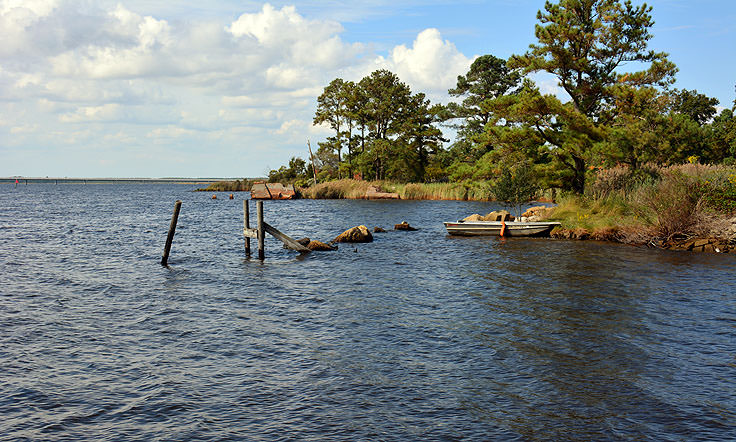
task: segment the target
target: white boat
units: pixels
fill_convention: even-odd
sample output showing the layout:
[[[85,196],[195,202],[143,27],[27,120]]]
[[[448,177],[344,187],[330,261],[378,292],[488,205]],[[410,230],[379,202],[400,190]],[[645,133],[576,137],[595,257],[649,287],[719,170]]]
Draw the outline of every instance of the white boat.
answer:
[[[537,222],[503,221],[461,221],[454,222],[443,222],[449,235],[469,236],[484,235],[507,236],[546,236],[556,226],[562,225],[558,222],[547,222],[543,221]],[[503,235],[501,234],[503,229]]]

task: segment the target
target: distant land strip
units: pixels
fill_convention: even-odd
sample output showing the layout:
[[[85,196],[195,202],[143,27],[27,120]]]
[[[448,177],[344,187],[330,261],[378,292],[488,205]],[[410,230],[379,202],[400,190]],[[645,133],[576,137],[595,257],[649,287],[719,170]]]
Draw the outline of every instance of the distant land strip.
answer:
[[[126,183],[151,184],[209,184],[221,181],[233,180],[235,178],[188,178],[184,177],[166,178],[81,178],[59,177],[32,177],[14,176],[12,177],[0,177],[0,183],[6,183],[14,184],[17,180],[19,185],[32,184],[122,184]]]

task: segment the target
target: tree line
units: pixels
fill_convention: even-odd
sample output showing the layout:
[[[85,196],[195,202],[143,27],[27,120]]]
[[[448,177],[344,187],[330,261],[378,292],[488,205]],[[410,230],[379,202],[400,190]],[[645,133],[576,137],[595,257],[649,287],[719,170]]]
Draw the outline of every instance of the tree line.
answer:
[[[554,187],[582,193],[591,170],[624,164],[635,172],[647,164],[669,165],[690,161],[736,164],[736,101],[718,114],[719,101],[693,90],[673,89],[677,68],[666,53],[648,49],[653,23],[652,7],[613,0],[561,0],[546,3],[543,11],[538,11],[535,33],[537,40],[526,53],[503,59],[487,54],[476,59],[448,93],[452,99],[448,105],[433,104],[421,93],[415,93],[392,72],[379,69],[356,83],[335,78],[320,94],[313,123],[329,125],[334,134],[319,144],[314,164],[293,157],[289,166],[270,172],[269,179],[307,182],[314,166],[319,181],[349,177],[406,182],[497,180],[506,171],[522,167],[533,170],[532,176],[542,187]],[[542,92],[530,76],[539,72],[551,74],[569,97],[566,101]],[[441,127],[451,128],[456,134],[454,142],[446,148]]]

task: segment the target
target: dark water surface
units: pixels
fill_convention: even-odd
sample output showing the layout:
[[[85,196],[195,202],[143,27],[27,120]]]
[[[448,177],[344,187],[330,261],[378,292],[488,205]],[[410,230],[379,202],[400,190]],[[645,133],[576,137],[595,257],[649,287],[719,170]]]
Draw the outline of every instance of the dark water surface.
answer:
[[[264,440],[364,441],[381,440],[736,440],[736,255],[686,254],[591,242],[573,242],[538,239],[447,238],[441,222],[496,208],[492,203],[413,201],[315,201],[265,202],[267,221],[292,236],[328,240],[354,224],[389,228],[405,219],[420,231],[376,233],[374,242],[299,257],[268,237],[265,263],[243,257],[242,197],[215,200],[184,185],[37,185],[0,187],[0,440]],[[184,200],[168,269],[158,265],[175,199]]]

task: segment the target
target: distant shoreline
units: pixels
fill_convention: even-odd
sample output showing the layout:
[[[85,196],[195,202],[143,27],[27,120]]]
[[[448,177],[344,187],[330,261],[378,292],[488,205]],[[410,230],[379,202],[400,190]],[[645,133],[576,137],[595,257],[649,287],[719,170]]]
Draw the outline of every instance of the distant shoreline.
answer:
[[[32,184],[185,184],[194,185],[209,184],[226,180],[228,178],[72,178],[66,177],[62,178],[48,177],[0,177],[0,184],[15,184],[17,179],[19,185]]]

